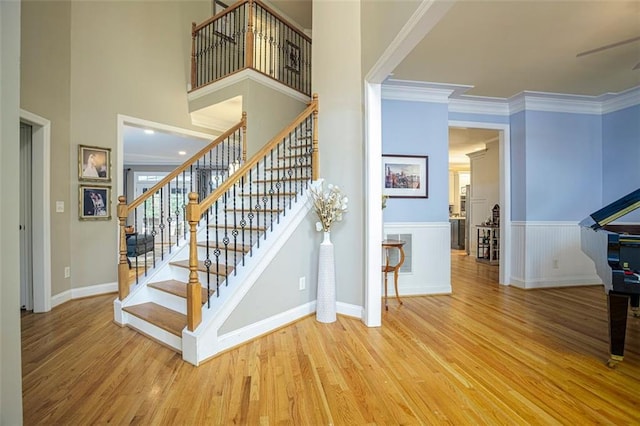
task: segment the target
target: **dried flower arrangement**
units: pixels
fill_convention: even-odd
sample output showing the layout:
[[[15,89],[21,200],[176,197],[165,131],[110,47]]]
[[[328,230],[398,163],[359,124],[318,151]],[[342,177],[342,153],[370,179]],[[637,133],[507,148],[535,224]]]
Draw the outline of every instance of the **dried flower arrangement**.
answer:
[[[329,232],[331,227],[334,222],[341,221],[343,215],[347,210],[348,199],[337,185],[328,184],[325,191],[323,182],[318,185],[312,186],[310,190],[313,201],[314,208],[317,215],[320,220],[316,223],[316,230],[319,231]]]

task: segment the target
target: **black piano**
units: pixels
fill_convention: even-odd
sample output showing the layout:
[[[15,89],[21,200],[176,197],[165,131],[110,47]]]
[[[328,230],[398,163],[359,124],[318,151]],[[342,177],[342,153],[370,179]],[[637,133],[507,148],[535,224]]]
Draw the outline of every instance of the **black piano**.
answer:
[[[610,357],[607,363],[608,367],[613,367],[623,359],[628,312],[629,304],[635,317],[640,317],[640,225],[618,225],[610,223],[640,207],[640,188],[597,211],[581,222],[581,250],[594,261],[598,275],[603,280],[608,302],[610,349]]]

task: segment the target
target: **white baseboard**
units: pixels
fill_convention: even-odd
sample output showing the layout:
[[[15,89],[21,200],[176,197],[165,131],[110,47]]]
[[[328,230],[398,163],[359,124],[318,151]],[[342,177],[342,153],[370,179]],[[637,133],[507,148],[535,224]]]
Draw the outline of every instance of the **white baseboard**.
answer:
[[[108,283],[85,287],[71,289],[55,295],[51,299],[52,307],[55,307],[70,300],[106,294],[118,292],[118,286],[116,281],[111,283]]]
[[[278,328],[288,324],[315,312],[317,302],[313,301],[284,312],[249,325],[244,327],[219,336],[217,348],[219,352],[244,343],[265,334],[269,333]]]
[[[355,305],[342,302],[337,302],[336,310],[338,314],[356,318],[361,319],[364,311],[362,306]]]

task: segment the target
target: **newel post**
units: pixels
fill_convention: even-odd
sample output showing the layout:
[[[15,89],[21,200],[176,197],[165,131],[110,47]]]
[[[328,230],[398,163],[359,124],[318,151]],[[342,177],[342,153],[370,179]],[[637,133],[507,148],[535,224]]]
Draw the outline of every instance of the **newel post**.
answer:
[[[187,205],[186,216],[190,228],[189,253],[189,281],[187,285],[187,325],[189,331],[194,331],[201,322],[202,318],[202,289],[198,277],[198,266],[197,245],[196,228],[201,215],[200,212],[200,206],[198,203],[198,193],[192,192],[188,194],[189,200],[189,204]]]
[[[119,300],[125,299],[129,293],[129,268],[127,260],[126,231],[125,232],[126,221],[128,214],[126,199],[124,196],[119,196],[118,199],[117,213],[119,220],[119,251],[118,274],[118,296]]]
[[[246,45],[245,58],[245,68],[253,68],[254,66],[254,4],[253,0],[248,0],[248,26],[246,36],[246,40],[245,47]]]
[[[318,94],[314,92],[312,101],[315,105],[315,108],[313,112],[313,124],[312,147],[312,180],[314,181],[319,178],[319,161],[318,138]]]

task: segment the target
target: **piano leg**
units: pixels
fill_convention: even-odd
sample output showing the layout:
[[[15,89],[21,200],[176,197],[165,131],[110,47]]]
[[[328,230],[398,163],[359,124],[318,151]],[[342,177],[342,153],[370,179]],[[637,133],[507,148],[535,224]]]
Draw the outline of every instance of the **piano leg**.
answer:
[[[609,324],[610,346],[610,358],[607,363],[607,367],[614,368],[618,362],[623,360],[625,341],[627,319],[629,300],[629,295],[609,292],[608,297]]]
[[[630,297],[630,302],[631,306],[632,314],[635,317],[640,317],[640,294],[631,294]]]

